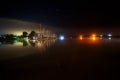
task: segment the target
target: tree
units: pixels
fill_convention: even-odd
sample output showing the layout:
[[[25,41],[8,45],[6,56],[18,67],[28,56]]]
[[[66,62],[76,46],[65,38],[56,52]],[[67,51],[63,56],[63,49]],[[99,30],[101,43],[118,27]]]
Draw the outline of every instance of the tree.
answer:
[[[24,31],[23,33],[23,37],[27,37],[28,35],[28,33]]]
[[[37,33],[35,31],[31,31],[31,33],[29,35],[30,38],[32,39],[36,38]]]

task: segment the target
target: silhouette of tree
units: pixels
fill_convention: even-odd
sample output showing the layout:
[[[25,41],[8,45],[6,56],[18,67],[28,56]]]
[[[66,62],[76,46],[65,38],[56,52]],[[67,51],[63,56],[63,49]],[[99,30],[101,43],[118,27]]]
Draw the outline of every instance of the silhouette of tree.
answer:
[[[29,35],[30,38],[33,39],[36,37],[37,33],[35,31],[31,31],[31,33]]]
[[[28,33],[24,31],[23,33],[23,37],[27,37],[28,35]]]

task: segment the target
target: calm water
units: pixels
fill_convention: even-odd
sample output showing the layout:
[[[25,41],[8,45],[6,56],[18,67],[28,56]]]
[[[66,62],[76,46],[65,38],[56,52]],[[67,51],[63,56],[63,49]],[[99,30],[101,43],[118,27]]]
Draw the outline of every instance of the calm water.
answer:
[[[116,80],[116,77],[117,79],[119,75],[119,71],[120,65],[119,67],[120,61],[120,39],[110,39],[112,40],[104,39],[100,40],[100,39],[93,40],[89,39],[80,40],[76,39],[68,39],[63,41],[57,40],[35,41],[30,41],[32,42],[27,41],[23,42],[5,43],[6,42],[2,43],[0,41],[0,79],[7,80],[46,80],[50,79],[61,80],[67,80],[71,79],[74,80],[78,79],[83,80],[109,80],[111,79]]]

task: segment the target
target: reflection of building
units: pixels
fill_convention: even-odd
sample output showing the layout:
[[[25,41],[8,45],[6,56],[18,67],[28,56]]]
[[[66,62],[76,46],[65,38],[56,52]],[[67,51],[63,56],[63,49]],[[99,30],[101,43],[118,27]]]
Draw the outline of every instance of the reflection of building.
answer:
[[[56,39],[50,39],[48,40],[39,40],[41,41],[35,40],[31,40],[27,43],[30,44],[26,46],[29,46],[39,49],[39,51],[44,51],[49,47],[53,45],[55,43]]]
[[[56,39],[52,39],[48,40],[39,40],[41,41],[35,40],[31,40],[27,43],[29,43],[29,47],[30,46],[41,48],[45,48],[50,46],[55,43]]]

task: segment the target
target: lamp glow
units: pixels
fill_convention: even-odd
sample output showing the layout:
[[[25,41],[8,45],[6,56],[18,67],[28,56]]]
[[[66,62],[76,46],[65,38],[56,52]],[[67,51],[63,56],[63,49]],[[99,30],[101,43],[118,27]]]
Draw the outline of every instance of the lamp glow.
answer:
[[[96,40],[96,37],[92,37],[92,40]]]
[[[91,35],[92,40],[96,40],[96,34],[92,34],[92,37]]]
[[[60,40],[64,40],[64,36],[60,36],[59,38]]]
[[[80,35],[80,40],[83,40],[83,35]]]
[[[111,35],[113,34],[108,34],[109,37],[113,36]]]

